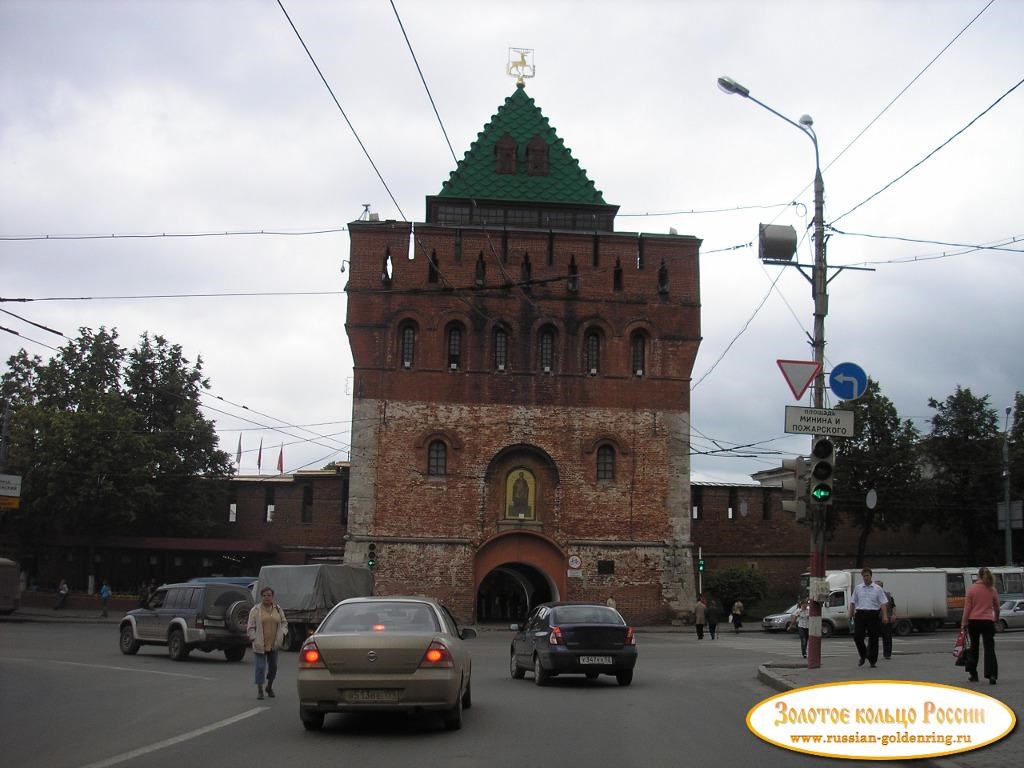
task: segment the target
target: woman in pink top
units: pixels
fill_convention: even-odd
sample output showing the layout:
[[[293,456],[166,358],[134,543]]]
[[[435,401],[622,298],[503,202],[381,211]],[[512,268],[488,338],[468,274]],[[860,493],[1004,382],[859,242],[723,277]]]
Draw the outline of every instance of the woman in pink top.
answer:
[[[966,594],[961,627],[967,629],[970,639],[970,646],[965,667],[971,682],[978,681],[977,669],[979,657],[979,637],[984,645],[984,675],[993,686],[997,682],[998,668],[994,645],[995,624],[1000,614],[1000,606],[998,594],[993,586],[993,578],[989,568],[981,567],[978,573],[979,580],[972,585]]]

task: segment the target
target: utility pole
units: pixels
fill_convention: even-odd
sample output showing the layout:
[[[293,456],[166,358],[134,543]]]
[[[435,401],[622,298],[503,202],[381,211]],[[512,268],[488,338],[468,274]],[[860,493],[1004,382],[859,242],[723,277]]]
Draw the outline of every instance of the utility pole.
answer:
[[[741,96],[755,103],[803,132],[813,142],[815,157],[814,199],[814,262],[810,279],[814,311],[813,353],[818,369],[814,384],[814,407],[821,410],[824,405],[825,377],[824,371],[825,321],[828,312],[827,275],[824,228],[824,188],[820,165],[819,148],[811,117],[803,114],[797,123],[750,95],[750,90],[728,77],[719,77],[717,83],[722,92]],[[808,668],[819,668],[821,661],[821,601],[814,587],[821,584],[825,575],[825,523],[826,505],[811,498],[810,574],[811,580],[809,620]],[[821,435],[812,435],[812,447],[816,444]]]
[[[1005,411],[1006,415],[1003,449],[1003,472],[1005,509],[1006,513],[1005,522],[1005,553],[1006,565],[1013,566],[1013,551],[1012,544],[1013,540],[1012,527],[1010,479],[1009,450],[1009,436],[1011,408],[1007,407]]]

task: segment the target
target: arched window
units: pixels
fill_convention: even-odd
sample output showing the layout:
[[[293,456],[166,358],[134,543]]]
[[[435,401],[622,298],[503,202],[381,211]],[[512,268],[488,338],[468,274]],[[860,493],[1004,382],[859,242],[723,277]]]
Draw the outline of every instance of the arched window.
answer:
[[[477,287],[484,287],[486,280],[486,264],[484,260],[483,252],[481,250],[475,268],[474,282]]]
[[[585,365],[587,372],[591,375],[597,375],[600,370],[600,344],[601,340],[600,333],[595,330],[591,330],[586,334],[585,341]]]
[[[632,334],[631,347],[631,370],[635,376],[640,377],[645,376],[646,364],[646,354],[647,338],[645,332],[639,331]]]
[[[603,445],[598,448],[596,462],[596,476],[598,481],[610,481],[615,479],[615,451],[610,445]]]
[[[554,365],[554,354],[555,334],[550,328],[546,328],[541,331],[539,342],[539,349],[540,363],[542,371],[546,373],[552,372]]]
[[[416,334],[415,327],[410,321],[402,325],[401,336],[401,353],[402,367],[407,369],[412,367],[414,361]]]
[[[445,476],[447,473],[447,446],[443,441],[435,440],[429,444],[428,451],[428,459],[427,474],[434,477]]]
[[[462,365],[462,329],[459,325],[454,325],[449,328],[448,335],[448,365],[450,370],[458,370]]]
[[[508,364],[508,336],[504,329],[498,327],[494,333],[494,363],[496,371],[505,371]]]

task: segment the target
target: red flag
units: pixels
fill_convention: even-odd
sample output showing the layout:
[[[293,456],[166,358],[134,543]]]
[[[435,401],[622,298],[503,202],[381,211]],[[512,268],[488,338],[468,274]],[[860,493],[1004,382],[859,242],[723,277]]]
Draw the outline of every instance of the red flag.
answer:
[[[283,474],[283,442],[282,442],[279,453],[277,464],[277,470],[279,474]]]
[[[262,438],[261,438],[258,455],[257,462],[257,467],[259,471],[261,469],[262,459]]]

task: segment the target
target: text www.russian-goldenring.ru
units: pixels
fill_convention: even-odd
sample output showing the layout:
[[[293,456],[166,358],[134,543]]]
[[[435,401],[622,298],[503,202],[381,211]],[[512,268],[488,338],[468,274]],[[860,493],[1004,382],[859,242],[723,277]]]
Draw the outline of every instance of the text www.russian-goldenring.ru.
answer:
[[[794,734],[790,736],[791,743],[796,744],[879,744],[884,747],[895,744],[906,744],[910,743],[927,744],[942,744],[949,746],[956,744],[972,744],[972,738],[970,734],[943,734],[939,733],[923,734],[914,734],[904,731],[891,734],[862,734],[858,733],[848,734],[814,734],[810,735]]]

